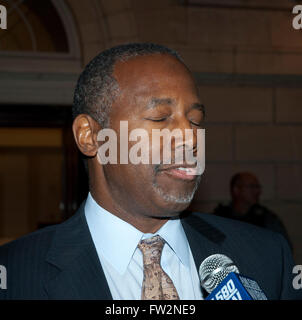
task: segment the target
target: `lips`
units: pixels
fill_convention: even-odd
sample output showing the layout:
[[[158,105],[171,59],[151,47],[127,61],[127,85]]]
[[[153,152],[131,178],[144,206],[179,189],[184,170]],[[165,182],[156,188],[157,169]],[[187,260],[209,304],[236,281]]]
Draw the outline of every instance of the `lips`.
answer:
[[[170,166],[172,167],[168,167],[161,170],[160,171],[174,178],[184,180],[188,180],[188,181],[196,179],[197,175],[197,170],[195,167],[189,166]]]

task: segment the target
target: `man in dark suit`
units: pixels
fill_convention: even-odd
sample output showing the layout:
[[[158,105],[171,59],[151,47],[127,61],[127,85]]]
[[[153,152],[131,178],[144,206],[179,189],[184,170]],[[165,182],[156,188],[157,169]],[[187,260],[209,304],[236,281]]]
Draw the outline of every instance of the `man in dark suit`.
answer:
[[[248,225],[211,215],[195,213],[189,215],[181,214],[190,204],[201,177],[201,172],[188,162],[179,163],[175,158],[178,150],[192,149],[194,155],[198,154],[198,129],[202,128],[204,110],[199,97],[197,88],[189,71],[175,51],[153,44],[129,44],[107,50],[92,60],[81,75],[75,91],[73,133],[80,151],[86,156],[89,178],[89,195],[76,214],[64,223],[38,231],[0,247],[0,264],[7,268],[7,289],[0,290],[0,299],[203,299],[204,295],[200,287],[197,271],[202,261],[210,255],[220,253],[230,257],[242,273],[256,280],[269,299],[299,299],[299,291],[293,289],[292,282],[293,259],[285,241],[277,234]],[[159,164],[121,160],[122,150],[130,151],[129,156],[133,155],[134,138],[125,141],[121,135],[121,121],[127,121],[127,133],[139,128],[148,133],[147,137],[141,136],[142,146],[148,145],[154,129],[180,129],[180,133],[190,129],[193,133],[187,141],[172,139],[171,148],[175,155],[171,164],[165,164],[162,160],[165,145],[161,140],[150,147],[161,159]],[[118,133],[111,143],[99,136],[99,132]],[[102,153],[107,144],[108,153]]]

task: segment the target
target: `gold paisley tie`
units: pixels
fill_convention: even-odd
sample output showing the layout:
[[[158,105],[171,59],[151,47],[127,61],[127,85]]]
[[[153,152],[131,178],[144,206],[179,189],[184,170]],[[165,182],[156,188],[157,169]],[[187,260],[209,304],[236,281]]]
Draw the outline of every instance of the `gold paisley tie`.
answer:
[[[149,239],[141,240],[138,247],[141,251],[143,255],[144,271],[144,275],[142,287],[142,291],[141,300],[180,300],[176,289],[171,279],[160,266],[160,261],[163,248],[164,244],[164,240],[158,235]]]

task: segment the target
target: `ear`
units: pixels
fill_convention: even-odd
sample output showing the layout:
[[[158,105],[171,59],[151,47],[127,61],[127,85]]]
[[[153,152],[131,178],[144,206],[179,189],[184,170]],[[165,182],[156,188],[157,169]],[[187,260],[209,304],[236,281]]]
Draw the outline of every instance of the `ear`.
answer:
[[[85,155],[89,157],[94,157],[97,153],[98,149],[97,136],[98,131],[101,129],[99,124],[91,117],[85,114],[80,114],[74,119],[72,127],[73,132],[76,143],[80,151]]]

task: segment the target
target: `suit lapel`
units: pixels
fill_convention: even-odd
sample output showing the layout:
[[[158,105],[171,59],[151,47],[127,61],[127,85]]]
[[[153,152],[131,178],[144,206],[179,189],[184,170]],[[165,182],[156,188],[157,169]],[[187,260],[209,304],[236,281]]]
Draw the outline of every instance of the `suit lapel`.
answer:
[[[52,266],[53,270],[49,275],[49,279],[45,284],[45,289],[50,299],[90,299],[113,300],[107,282],[91,237],[84,213],[84,202],[77,213],[71,218],[64,223],[58,226],[53,241],[46,258],[46,262]],[[197,270],[204,259],[210,255],[217,253],[224,253],[223,249],[221,245],[225,238],[224,234],[201,218],[200,215],[194,213],[187,216],[185,215],[180,218],[185,232],[193,255]]]
[[[51,264],[55,269],[54,274],[45,284],[45,288],[50,299],[91,299],[112,300],[112,298],[108,285],[89,231],[84,213],[84,203],[77,212],[71,219],[58,226],[54,237],[52,245],[47,255],[46,259],[47,263]]]
[[[197,270],[198,271],[201,263],[204,259],[213,254],[220,253],[224,253],[224,249],[222,248],[222,244],[226,236],[220,231],[202,219],[201,214],[193,213],[189,215],[185,214],[181,219],[182,224],[188,240],[190,246]]]

